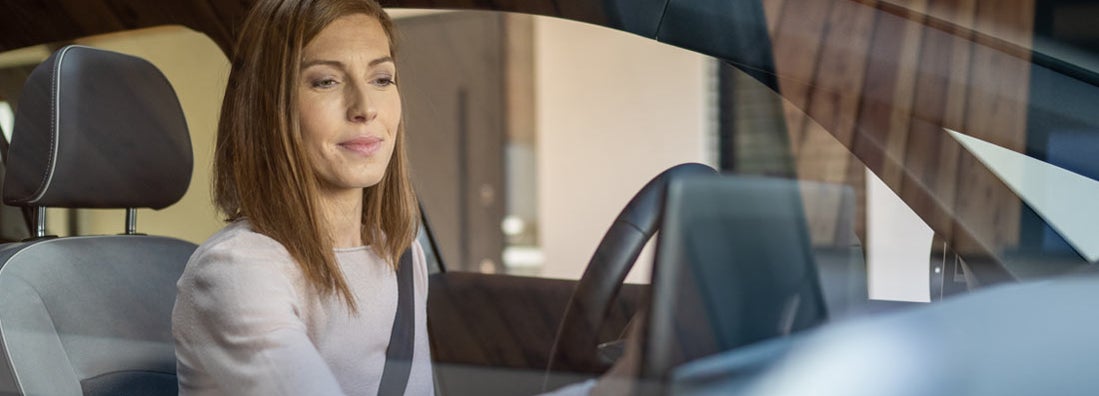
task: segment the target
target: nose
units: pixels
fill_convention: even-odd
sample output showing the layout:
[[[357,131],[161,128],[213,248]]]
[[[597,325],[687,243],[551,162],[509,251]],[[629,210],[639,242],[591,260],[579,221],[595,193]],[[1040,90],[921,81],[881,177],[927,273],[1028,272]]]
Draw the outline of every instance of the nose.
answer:
[[[349,84],[346,89],[347,103],[347,117],[350,122],[357,123],[365,123],[373,120],[377,115],[377,109],[369,93],[368,88],[360,84]]]

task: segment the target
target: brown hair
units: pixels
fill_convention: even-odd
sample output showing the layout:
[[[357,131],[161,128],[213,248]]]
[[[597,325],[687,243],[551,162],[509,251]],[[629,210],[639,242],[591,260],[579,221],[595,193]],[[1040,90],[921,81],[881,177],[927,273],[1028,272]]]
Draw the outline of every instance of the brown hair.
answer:
[[[396,52],[392,23],[387,14],[374,0],[259,0],[254,6],[243,24],[232,58],[232,64],[218,126],[214,170],[214,200],[219,209],[231,220],[246,218],[254,230],[280,242],[297,262],[309,284],[321,295],[337,294],[345,300],[352,312],[357,310],[353,295],[336,261],[332,241],[323,229],[318,200],[318,182],[302,143],[296,104],[302,50],[322,29],[340,17],[355,14],[364,14],[378,19],[387,35],[394,58]],[[409,179],[403,123],[398,128],[394,151],[385,173],[377,185],[364,189],[363,215],[363,244],[368,244],[396,270],[400,256],[412,243],[419,225],[418,205]]]

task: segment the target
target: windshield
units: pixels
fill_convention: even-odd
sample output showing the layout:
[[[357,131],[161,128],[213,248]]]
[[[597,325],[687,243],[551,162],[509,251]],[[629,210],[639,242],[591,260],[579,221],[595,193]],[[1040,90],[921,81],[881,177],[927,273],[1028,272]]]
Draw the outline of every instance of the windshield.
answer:
[[[699,162],[734,180],[782,180],[783,201],[754,201],[735,194],[694,207],[774,218],[745,226],[760,243],[720,245],[729,240],[681,232],[661,239],[659,233],[640,251],[599,335],[601,363],[575,370],[581,378],[609,368],[632,317],[657,298],[661,257],[690,262],[669,250],[711,242],[725,264],[750,255],[765,275],[793,272],[813,278],[819,300],[785,299],[746,338],[728,342],[706,332],[707,345],[689,345],[664,362],[661,374],[687,361],[825,323],[943,300],[991,285],[1069,275],[1099,260],[1099,110],[1099,35],[1094,27],[1099,7],[1075,0],[811,0],[716,1],[671,0],[662,2],[582,1],[448,4],[513,12],[392,9],[399,38],[397,65],[412,178],[425,219],[420,239],[430,269],[432,354],[444,388],[455,394],[539,390],[570,295],[621,211],[650,179],[676,164]],[[199,244],[226,224],[209,199],[220,100],[227,83],[232,35],[247,4],[219,4],[216,18],[180,4],[136,7],[137,18],[103,8],[104,22],[89,22],[76,34],[21,26],[0,44],[0,130],[11,139],[24,80],[55,49],[70,42],[139,56],[155,64],[172,83],[188,123],[196,163],[187,195],[171,208],[139,211],[138,231]],[[687,300],[670,303],[709,309],[649,318],[655,325],[677,323],[694,330],[735,332],[739,311],[723,304],[741,297],[720,278],[733,272],[699,272]],[[45,230],[55,236],[115,234],[123,230],[124,210],[50,209]],[[30,211],[5,206],[0,213],[0,238],[11,242],[27,238],[35,219]],[[500,368],[538,371],[513,382],[492,381]],[[66,18],[43,18],[44,27],[68,24]],[[790,227],[770,238],[767,226],[781,223]],[[683,221],[709,224],[706,213]],[[699,332],[684,331],[678,336],[697,341]],[[701,198],[722,196],[704,186]],[[157,27],[117,32],[120,26]],[[812,271],[786,270],[802,263]]]

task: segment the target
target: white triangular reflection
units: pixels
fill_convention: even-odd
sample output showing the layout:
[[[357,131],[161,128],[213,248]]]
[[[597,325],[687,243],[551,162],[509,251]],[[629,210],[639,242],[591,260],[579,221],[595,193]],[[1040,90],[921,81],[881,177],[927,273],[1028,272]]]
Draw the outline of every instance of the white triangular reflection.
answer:
[[[955,131],[943,128],[964,147],[974,155],[1044,219],[1074,248],[1090,262],[1099,261],[1099,203],[1099,181],[1078,174],[1048,163]]]

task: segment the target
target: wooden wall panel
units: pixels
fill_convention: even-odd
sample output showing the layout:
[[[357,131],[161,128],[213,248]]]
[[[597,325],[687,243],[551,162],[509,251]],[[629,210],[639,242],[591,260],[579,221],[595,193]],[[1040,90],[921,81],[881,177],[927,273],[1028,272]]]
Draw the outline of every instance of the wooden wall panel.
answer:
[[[815,119],[822,127],[833,132],[837,140],[846,145],[851,143],[856,120],[854,116],[859,110],[859,97],[853,94],[861,91],[864,86],[865,74],[875,18],[873,9],[840,0],[833,7],[828,21],[830,28],[828,32],[830,39],[824,43],[813,86],[810,106],[815,109]]]
[[[776,60],[781,59],[785,62],[780,69],[780,89],[787,100],[795,107],[786,109],[785,115],[790,136],[791,148],[796,157],[800,148],[801,132],[806,121],[800,108],[806,108],[809,100],[809,91],[816,71],[817,57],[822,42],[816,39],[826,30],[831,0],[803,2],[786,2],[781,7],[765,4],[776,0],[764,0],[766,10],[780,10],[781,16],[768,18],[777,20],[776,34],[794,37],[790,39],[771,39]]]
[[[1025,151],[1026,133],[1026,115],[1030,66],[1029,60],[988,46],[974,45],[972,54],[965,122],[964,133],[1019,152]],[[997,177],[971,175],[972,177],[958,180],[956,207],[957,213],[970,214],[972,234],[989,235],[991,239],[982,241],[992,248],[1011,247],[1017,245],[1020,226],[1021,202]],[[974,25],[975,29],[993,36],[1029,46],[1029,33],[1033,31],[1033,0],[978,0]],[[979,167],[976,159],[964,153],[959,160],[960,169]],[[976,246],[958,246],[964,250],[974,250]]]
[[[886,161],[880,176],[887,183],[899,183],[902,177],[903,166],[909,150],[908,139],[910,135],[913,104],[916,96],[916,74],[919,69],[920,50],[924,30],[919,21],[907,20],[884,14],[879,19],[881,30],[896,29],[888,34],[874,36],[884,38],[885,45],[897,45],[896,66],[892,74],[894,79],[892,96],[886,101],[892,105],[888,112],[888,136],[885,143],[885,157],[891,160]],[[926,7],[926,1],[922,0],[906,1],[901,5],[921,13]],[[876,67],[875,70],[891,69],[888,67]],[[872,65],[879,66],[880,62]]]
[[[799,178],[834,183],[863,184],[862,166],[851,166],[852,157],[846,147],[850,145],[860,104],[858,93],[863,89],[865,69],[875,17],[873,9],[838,0],[832,6],[826,22],[828,39],[821,41],[819,60],[814,68],[809,88],[807,108],[813,109],[814,120],[806,120],[801,109],[786,113],[791,134],[798,137],[796,159]],[[807,207],[807,213],[834,214],[810,219],[809,224],[815,243],[832,245],[827,236],[840,241],[847,236],[837,234],[835,229],[840,223],[835,216],[840,214],[838,196],[830,201],[819,195],[816,201],[806,201],[806,205],[816,205],[816,209]],[[860,234],[863,215],[858,213],[855,218]],[[786,84],[779,88],[784,89],[788,86],[801,84]]]
[[[913,180],[922,180],[931,189],[938,192],[943,202],[953,202],[956,183],[957,144],[942,132],[942,127],[952,125],[964,119],[966,81],[968,70],[970,43],[968,39],[935,29],[922,29],[923,39],[921,45],[912,120],[908,142],[910,151],[930,154],[907,156],[904,163],[906,169],[913,173]],[[947,17],[970,24],[974,13],[975,0],[931,0],[928,5],[929,13]],[[915,201],[911,204],[917,212],[931,214],[925,218],[935,230],[949,230],[952,226],[950,216],[946,216],[944,211],[936,211],[929,202]],[[902,194],[907,190],[921,186],[901,186]]]
[[[1025,150],[1026,114],[1030,61],[1028,55],[1034,15],[1034,0],[841,0],[792,3],[764,0],[774,48],[780,89],[789,102],[786,115],[801,179],[848,183],[864,195],[863,165],[876,174],[957,250],[984,257],[993,257],[1017,244],[1021,201],[996,177],[941,129],[946,126],[1019,152]],[[827,7],[830,11],[826,20],[820,9]]]
[[[945,76],[946,93],[942,100],[944,104],[942,126],[953,129],[963,128],[966,115],[965,104],[968,86],[967,82],[972,49],[971,38],[967,35],[957,35],[935,29],[933,38],[928,41],[934,43],[940,42],[950,53],[949,67]],[[935,180],[933,187],[942,203],[956,202],[958,179],[956,170],[963,150],[953,139],[939,135],[938,156],[939,160],[938,167],[935,171]],[[976,0],[932,0],[930,9],[933,14],[954,22],[961,26],[971,26],[976,12]],[[937,211],[934,215],[928,216],[929,222],[936,230],[943,230],[944,235],[951,235],[952,219],[943,211]]]

